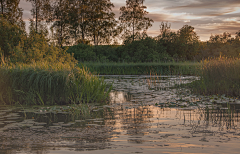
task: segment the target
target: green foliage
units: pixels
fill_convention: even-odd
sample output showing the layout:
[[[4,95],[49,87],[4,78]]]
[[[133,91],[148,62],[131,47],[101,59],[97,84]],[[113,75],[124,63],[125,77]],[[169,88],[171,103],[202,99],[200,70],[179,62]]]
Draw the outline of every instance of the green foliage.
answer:
[[[17,25],[13,25],[11,24],[3,18],[0,18],[0,33],[3,35],[0,35],[0,48],[1,62],[8,62],[6,61],[13,63],[28,63],[39,62],[39,61],[43,62],[45,61],[55,63],[55,62],[68,63],[72,65],[74,65],[76,62],[72,55],[71,55],[64,50],[59,47],[51,45],[46,38],[44,33],[36,33],[35,31],[31,31],[29,35],[27,36],[25,31],[24,31],[19,27]]]
[[[212,58],[221,56],[228,57],[239,57],[240,55],[240,43],[238,33],[237,31],[235,38],[232,38],[230,34],[226,32],[220,35],[211,35],[211,36],[208,42],[202,44],[201,47],[201,53],[200,57],[203,59],[205,59],[211,57],[213,57]]]
[[[69,39],[71,38],[69,24],[71,20],[69,20],[69,13],[71,9],[68,0],[61,0],[59,1],[51,1],[51,4],[49,4],[51,9],[50,8],[49,12],[52,15],[47,18],[48,21],[53,22],[51,29],[53,37],[52,38],[58,45],[62,47],[64,43],[65,44],[70,44]],[[78,22],[76,19],[74,22]],[[51,11],[52,9],[52,13]]]
[[[92,61],[96,60],[96,55],[94,51],[94,48],[92,46],[84,44],[79,44],[74,46],[73,46],[68,49],[67,52],[69,53],[73,53],[75,58],[76,59],[80,62],[88,61]]]
[[[107,86],[102,79],[100,79],[96,76],[91,75],[85,68],[74,67],[68,64],[41,62],[37,62],[39,63],[28,64],[6,65],[2,65],[0,71],[0,103],[11,104],[17,103],[29,105],[43,105],[66,104],[73,103],[77,104],[80,103],[84,103],[99,102],[106,101],[108,97],[108,93],[111,89],[111,87],[107,93],[105,90]]]
[[[155,40],[156,39],[154,39],[150,37],[146,37],[146,38],[135,41],[131,43],[127,44],[120,49],[119,49],[121,53],[121,59],[122,61],[131,62],[151,62],[166,61],[171,60],[171,58],[161,46],[159,46]]]
[[[90,0],[88,7],[90,7],[92,11],[89,11],[88,15],[88,19],[89,31],[88,31],[92,40],[95,46],[96,45],[107,43],[109,44],[111,42],[111,38],[113,38],[116,36],[121,32],[117,25],[117,22],[115,18],[115,13],[112,12],[112,8],[114,7],[113,3],[109,0]]]
[[[30,22],[35,23],[31,25],[33,26],[31,27],[34,27],[34,31],[40,33],[41,27],[43,27],[43,25],[42,21],[46,20],[48,15],[51,12],[49,12],[51,9],[49,7],[50,0],[25,0],[32,3],[32,6],[31,13],[33,17],[33,19],[30,19]]]
[[[83,44],[79,44],[71,47],[66,51],[69,53],[73,53],[75,58],[80,62],[90,61],[105,62],[157,62],[161,61],[163,62],[172,61],[172,59],[167,53],[163,47],[158,45],[156,41],[152,38],[147,36],[144,38],[140,39],[140,38],[136,41],[127,44],[123,46],[92,46]]]
[[[1,61],[2,63],[0,69],[0,102],[6,104],[14,104],[14,103],[30,105],[36,104],[37,105],[46,105],[44,104],[52,105],[57,104],[82,103],[99,102],[106,101],[109,93],[105,91],[107,87],[103,80],[93,75],[84,68],[75,67],[76,61],[72,55],[66,52],[67,48],[64,50],[60,47],[51,45],[48,41],[43,33],[36,33],[33,29],[28,36],[18,26],[9,24],[5,19],[1,19],[0,23],[2,34],[0,38],[3,42],[0,49],[1,53]]]
[[[10,24],[14,25],[15,24],[19,26],[23,31],[25,28],[25,23],[22,19],[23,11],[23,9],[19,8],[19,6],[20,0],[1,0],[0,5],[0,10],[1,8],[0,15],[0,16],[7,20]]]
[[[152,26],[153,20],[145,16],[149,13],[145,10],[147,7],[143,5],[143,1],[145,0],[126,0],[126,6],[124,6],[120,8],[120,12],[121,16],[120,15],[119,19],[121,23],[121,27],[123,28],[124,32],[123,37],[127,37],[131,36],[133,42],[135,39],[136,34],[139,34],[143,29],[144,33],[148,28]]]
[[[198,53],[199,49],[199,45],[200,41],[197,39],[199,38],[194,30],[194,27],[187,25],[185,25],[175,33],[176,32],[171,32],[170,27],[171,25],[167,23],[163,23],[163,21],[160,26],[160,35],[156,37],[157,40],[159,45],[165,48],[167,53],[171,56],[177,61],[194,60]]]
[[[240,91],[240,79],[239,81],[240,73],[239,71],[240,67],[240,60],[237,58],[229,58],[219,57],[221,58],[212,59],[203,61],[202,64],[200,72],[200,80],[193,82],[192,86],[195,93],[207,95],[221,95],[225,94],[227,96],[235,97],[239,97]]]
[[[177,62],[179,63],[174,62],[160,63],[162,62],[152,63],[110,63],[112,62],[102,63],[86,62],[85,61],[84,66],[88,67],[91,72],[96,72],[102,75],[147,75],[151,74],[164,75],[198,75],[198,71],[199,65],[201,63],[185,62]]]
[[[44,35],[36,33],[31,33],[30,36],[26,37],[22,37],[22,40],[18,46],[17,46],[12,50],[10,58],[11,62],[15,63],[19,62],[20,63],[29,63],[41,61],[41,62],[45,61],[54,63],[58,62],[65,63],[70,63],[74,65],[76,61],[70,54],[66,52],[67,51],[60,48],[61,47],[54,46],[48,43]]]
[[[6,18],[0,17],[0,49],[1,55],[7,58],[11,55],[11,51],[18,45],[22,38],[23,37],[25,36],[25,31],[22,30],[19,26],[15,25],[12,24],[5,19]]]

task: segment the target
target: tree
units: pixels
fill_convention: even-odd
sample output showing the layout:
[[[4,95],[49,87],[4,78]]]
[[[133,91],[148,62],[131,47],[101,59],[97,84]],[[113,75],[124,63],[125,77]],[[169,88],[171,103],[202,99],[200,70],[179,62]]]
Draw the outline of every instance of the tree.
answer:
[[[160,27],[160,33],[156,38],[156,39],[158,43],[159,48],[160,48],[164,51],[166,50],[167,53],[173,57],[176,58],[177,54],[178,46],[177,42],[178,38],[178,35],[174,32],[172,32],[170,26],[171,28],[171,24],[165,23],[163,21],[159,27]]]
[[[69,44],[68,40],[69,40],[70,37],[69,32],[69,15],[68,15],[70,11],[71,7],[70,2],[69,0],[56,0],[58,1],[54,1],[51,5],[52,9],[52,12],[51,16],[48,20],[49,22],[53,22],[51,29],[53,30],[52,33],[54,33],[55,37],[57,40],[58,45],[63,46],[63,44]]]
[[[132,39],[134,42],[135,36],[135,34],[138,33],[143,30],[144,31],[145,31],[150,27],[152,26],[153,20],[145,16],[149,13],[145,10],[147,7],[143,5],[143,1],[145,0],[126,0],[126,6],[124,6],[120,8],[120,12],[121,16],[120,15],[119,19],[121,22],[121,26],[123,27],[125,36],[129,36],[132,35]]]
[[[188,25],[185,25],[177,32],[178,36],[178,45],[179,43],[178,53],[177,53],[180,57],[185,59],[186,57],[189,60],[193,58],[196,54],[198,45],[198,40],[199,38],[194,30],[194,27]]]
[[[8,58],[14,48],[14,47],[18,46],[20,41],[21,41],[22,37],[26,35],[25,31],[17,25],[13,24],[10,23],[7,19],[3,18],[0,17],[0,51],[0,56],[2,56]]]
[[[111,39],[111,37],[113,37],[117,36],[119,32],[121,32],[119,28],[117,26],[117,22],[114,17],[115,17],[115,15],[112,11],[113,6],[114,7],[113,3],[110,2],[110,0],[90,0],[91,3],[90,3],[89,7],[93,9],[92,10],[89,15],[89,21],[88,23],[90,27],[89,28],[89,32],[95,45],[97,45],[100,43],[109,43]]]
[[[18,7],[19,5],[20,0],[0,0],[1,12],[0,14],[12,24],[17,24],[19,26],[23,29],[25,29],[25,24],[22,19],[23,11],[24,10]]]
[[[82,43],[87,43],[88,41],[86,40],[89,34],[88,31],[89,27],[88,23],[89,19],[89,15],[92,10],[93,9],[89,7],[90,3],[90,1],[88,0],[77,0],[79,1],[74,0],[70,0],[70,8],[68,13],[69,23],[69,29],[72,40],[74,40],[75,44]]]
[[[44,27],[42,23],[41,22],[46,19],[48,15],[51,10],[50,9],[50,0],[25,0],[31,2],[33,8],[31,10],[31,14],[32,12],[33,19],[30,19],[30,22],[34,22],[33,18],[34,20],[35,18],[35,32],[41,33],[38,31],[42,29],[39,29],[39,27]]]

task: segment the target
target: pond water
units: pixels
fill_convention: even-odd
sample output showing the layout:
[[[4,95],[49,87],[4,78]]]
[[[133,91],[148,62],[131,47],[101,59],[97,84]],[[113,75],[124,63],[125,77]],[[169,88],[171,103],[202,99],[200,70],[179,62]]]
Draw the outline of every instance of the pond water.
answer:
[[[239,117],[240,101],[232,98],[227,98],[224,96],[214,96],[208,97],[192,95],[188,89],[181,88],[177,85],[191,82],[199,78],[191,76],[182,77],[176,76],[105,76],[106,82],[113,83],[113,89],[110,95],[111,99],[109,103],[104,105],[96,104],[90,104],[91,112],[89,117],[85,117],[73,115],[64,111],[67,106],[43,107],[45,108],[33,107],[29,108],[23,107],[0,107],[0,153],[15,154],[33,153],[42,154],[46,153],[55,154],[71,153],[69,154],[83,153],[175,153],[239,153],[240,147],[240,126]]]

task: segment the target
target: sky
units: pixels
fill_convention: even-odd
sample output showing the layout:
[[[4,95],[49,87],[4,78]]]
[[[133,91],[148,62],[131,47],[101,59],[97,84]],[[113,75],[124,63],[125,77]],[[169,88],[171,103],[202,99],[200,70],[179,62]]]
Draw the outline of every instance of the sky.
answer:
[[[147,32],[149,36],[156,36],[160,34],[159,25],[163,22],[168,22],[171,26],[171,31],[176,31],[185,25],[191,26],[195,28],[195,31],[202,41],[208,41],[211,35],[220,34],[224,32],[228,32],[232,34],[232,37],[234,37],[236,32],[240,30],[240,0],[145,0],[144,4],[147,8],[148,13],[149,11],[148,17],[154,20],[151,28],[149,28]],[[21,0],[20,3],[20,7],[24,9],[23,16],[24,21],[28,21],[32,17],[30,12],[31,8],[31,3]],[[120,7],[125,5],[125,0],[110,0],[114,5],[113,11],[118,19],[120,12]]]

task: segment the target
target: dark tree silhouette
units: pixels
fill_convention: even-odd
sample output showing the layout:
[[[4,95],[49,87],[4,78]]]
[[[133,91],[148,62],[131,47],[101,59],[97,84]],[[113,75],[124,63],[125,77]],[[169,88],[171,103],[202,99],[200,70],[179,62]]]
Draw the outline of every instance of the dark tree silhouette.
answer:
[[[119,19],[124,30],[124,37],[129,36],[131,36],[133,41],[134,41],[136,33],[138,33],[143,30],[144,31],[145,31],[150,27],[152,26],[153,20],[145,16],[149,13],[145,10],[147,7],[143,5],[143,1],[145,0],[126,0],[126,6],[124,6],[120,8],[120,12],[121,16],[120,15]]]

